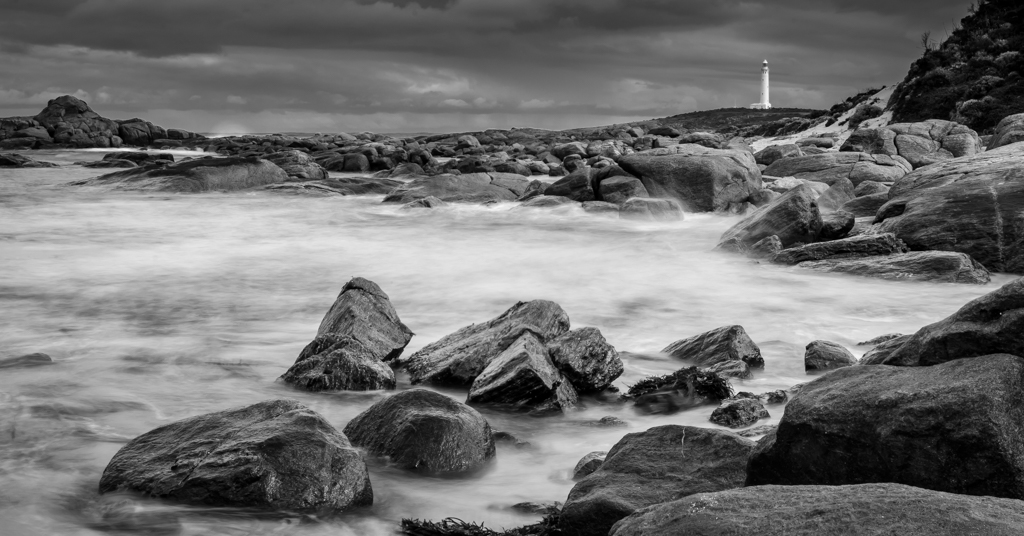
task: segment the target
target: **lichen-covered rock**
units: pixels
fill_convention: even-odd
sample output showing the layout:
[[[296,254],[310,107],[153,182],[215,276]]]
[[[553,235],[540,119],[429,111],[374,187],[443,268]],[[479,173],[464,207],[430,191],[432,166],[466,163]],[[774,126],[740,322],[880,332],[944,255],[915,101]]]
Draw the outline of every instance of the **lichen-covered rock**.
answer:
[[[896,123],[876,128],[855,130],[839,150],[903,157],[915,169],[938,162],[960,157],[973,155],[984,150],[981,141],[977,133],[966,126],[954,122],[936,119],[932,119],[923,122],[915,123]]]
[[[1024,498],[1024,358],[999,354],[952,361],[929,367],[856,366],[835,370],[805,385],[789,403],[776,432],[762,439],[749,461],[746,485],[840,485],[879,482],[894,482],[940,491],[995,497]]]
[[[755,486],[692,495],[637,511],[614,526],[609,536],[724,536],[731,535],[788,536],[872,536],[897,533],[903,536],[955,536],[973,534],[992,536],[1012,536],[1024,532],[1024,503],[1016,500],[969,496],[932,491],[900,484],[881,483],[839,486]]]
[[[691,361],[695,365],[705,367],[728,361],[737,360],[743,361],[752,367],[759,368],[764,367],[764,361],[759,348],[750,338],[742,326],[737,325],[723,326],[707,332],[674,342],[661,351],[675,358]]]
[[[623,364],[615,348],[608,343],[597,328],[588,327],[569,331],[547,342],[548,353],[552,362],[580,393],[595,392],[604,390],[623,373]]]
[[[354,445],[365,449],[373,455],[387,457],[389,462],[403,469],[435,475],[454,475],[471,472],[483,468],[495,456],[495,446],[490,425],[479,412],[468,406],[439,393],[422,389],[414,389],[395,394],[377,402],[349,422],[344,431]]]
[[[724,401],[713,411],[709,419],[712,423],[731,428],[743,428],[751,426],[761,419],[770,418],[769,414],[760,401],[754,398],[740,398]]]
[[[558,528],[567,536],[605,536],[616,522],[640,509],[694,493],[718,491],[743,486],[747,457],[754,447],[754,442],[727,431],[684,426],[667,425],[655,427],[640,433],[628,434],[612,447],[600,468],[578,482],[569,493],[558,522]]]
[[[486,322],[467,326],[426,346],[408,358],[399,362],[408,370],[413,383],[430,383],[467,386],[471,384],[482,371],[525,332],[532,332],[546,342],[568,331],[570,324],[568,315],[558,304],[543,299],[527,302],[520,302],[497,317]]]
[[[103,472],[99,485],[99,492],[129,491],[190,504],[224,507],[251,507],[312,513],[330,513],[372,504],[373,495],[367,470],[359,454],[344,436],[319,415],[297,401],[273,400],[244,407],[192,417],[157,428],[132,440],[118,451]]]
[[[999,353],[1007,353],[1024,357],[1024,282],[1024,278],[1013,281],[996,290],[969,302],[949,317],[924,327],[908,337],[880,363],[903,366],[926,366],[939,364],[952,360]]]

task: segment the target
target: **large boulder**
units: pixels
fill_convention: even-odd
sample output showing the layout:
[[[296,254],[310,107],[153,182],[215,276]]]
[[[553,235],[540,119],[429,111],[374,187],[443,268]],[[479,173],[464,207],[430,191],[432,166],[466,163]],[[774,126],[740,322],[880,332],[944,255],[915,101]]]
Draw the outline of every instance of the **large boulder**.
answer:
[[[267,161],[272,162],[284,170],[290,179],[297,181],[322,180],[329,178],[327,170],[322,167],[307,153],[296,150],[287,150],[269,154],[264,157]]]
[[[881,483],[839,486],[757,486],[693,495],[640,510],[615,525],[609,536],[725,536],[729,535],[790,536],[872,536],[897,533],[902,536],[958,536],[965,535],[1010,536],[1024,532],[1024,503],[1015,500],[968,496],[934,491],[898,484]]]
[[[756,163],[761,165],[768,166],[780,159],[799,156],[803,156],[801,149],[797,144],[782,144],[767,147],[754,154]]]
[[[807,243],[816,241],[822,227],[822,219],[816,200],[818,195],[811,186],[803,184],[790,190],[769,204],[761,208],[726,231],[720,239],[719,247],[725,249],[741,249],[751,246],[761,240],[773,235],[778,237],[783,247],[789,247],[797,243]]]
[[[640,179],[649,195],[653,197],[671,198],[680,202],[685,210],[695,212],[726,211],[731,205],[749,202],[752,194],[761,190],[761,174],[753,158],[748,152],[702,148],[691,153],[660,156],[644,154],[629,155],[621,158],[618,163],[624,170]]]
[[[753,442],[727,431],[675,425],[666,425],[627,435],[611,448],[600,468],[578,482],[569,493],[558,522],[558,527],[566,536],[605,536],[616,522],[643,508],[695,493],[712,492],[743,486],[746,461],[754,446]]]
[[[742,326],[734,325],[720,327],[685,339],[675,341],[661,351],[670,355],[675,358],[689,361],[698,366],[707,367],[730,361],[741,360],[751,367],[760,368],[764,367],[764,361],[759,348],[750,338]]]
[[[884,183],[890,183],[902,177],[913,168],[900,157],[893,157],[886,155],[874,155],[863,153],[829,153],[783,158],[776,161],[763,171],[764,175],[783,177],[792,177],[831,184],[841,179],[849,179],[854,187],[867,180]]]
[[[875,221],[883,231],[893,233],[913,250],[941,250],[967,253],[990,270],[1024,274],[1024,227],[1020,216],[1024,211],[1024,142],[1005,146],[979,154],[938,163],[915,171],[897,182],[889,192],[889,201],[877,210]]]
[[[412,383],[429,383],[445,385],[470,385],[488,365],[526,332],[531,332],[546,342],[568,331],[570,324],[568,315],[558,304],[545,300],[535,300],[528,302],[520,302],[497,317],[482,323],[470,325],[429,344],[406,359],[401,359],[401,365],[408,369]]]
[[[924,327],[904,341],[881,362],[888,365],[909,366],[930,366],[953,360],[999,353],[1008,353],[1024,357],[1024,277],[1011,282],[994,291],[969,302],[947,318]]]
[[[776,431],[761,440],[748,465],[747,485],[775,484],[794,485],[810,484],[833,485],[892,482],[954,493],[1024,499],[1024,359],[1006,353],[951,361],[930,367],[855,366],[835,370],[804,386],[789,403]]]
[[[619,205],[624,203],[631,198],[647,198],[649,195],[641,180],[634,177],[620,176],[615,176],[601,181],[599,186],[598,197],[602,200]]]
[[[566,197],[574,201],[582,202],[596,200],[596,194],[594,190],[594,176],[598,170],[592,168],[582,168],[571,173],[548,186],[543,195],[552,196],[561,196]]]
[[[287,181],[287,175],[281,168],[270,162],[254,157],[221,157],[190,160],[165,166],[161,163],[137,167],[71,183],[77,186],[99,186],[122,190],[136,190],[170,192],[196,193],[211,191],[230,191],[257,187]]]
[[[808,344],[805,349],[804,361],[805,371],[809,372],[820,371],[826,371],[853,365],[857,364],[857,360],[850,351],[841,345],[832,341],[820,340],[816,340]]]
[[[991,274],[983,266],[966,254],[943,251],[920,251],[915,252],[868,257],[799,262],[798,267],[821,272],[850,274],[892,280],[907,280],[973,284],[987,284],[991,279]]]
[[[144,147],[148,146],[156,140],[167,138],[168,135],[166,129],[144,120],[136,118],[127,120],[117,121],[117,134],[123,141],[124,145],[139,147]]]
[[[852,133],[839,150],[844,152],[848,151],[901,157],[911,164],[914,169],[938,162],[965,156],[971,156],[984,150],[980,138],[976,132],[966,126],[950,121],[933,119],[917,123],[898,123],[876,128],[859,129]]]
[[[309,391],[337,391],[344,390],[359,391],[389,389],[394,389],[396,385],[395,375],[391,368],[359,341],[350,337],[336,334],[319,335],[303,349],[296,361],[279,379],[284,382]]]
[[[1024,141],[1024,113],[1019,113],[1008,116],[1002,119],[996,127],[995,132],[988,144],[987,149],[992,150],[1007,145],[1019,142]]]
[[[624,367],[616,349],[607,342],[599,330],[592,327],[588,327],[569,331],[547,342],[548,354],[552,362],[580,393],[597,392],[605,389],[622,374]]]
[[[439,393],[422,389],[412,389],[380,400],[351,420],[343,431],[355,445],[376,456],[388,457],[389,462],[403,469],[437,475],[455,475],[474,471],[485,467],[495,455],[495,446],[490,425],[479,412],[468,406]]]
[[[54,142],[83,148],[94,147],[110,147],[120,145],[123,140],[118,136],[119,126],[116,121],[104,118],[91,109],[87,103],[73,96],[66,95],[48,101],[47,106],[38,114],[33,119],[51,134]]]
[[[578,393],[551,361],[543,341],[534,333],[526,331],[498,356],[491,360],[474,380],[470,388],[467,403],[474,405],[484,405],[516,411],[525,410],[540,412],[556,412],[574,408],[578,402]]]
[[[489,173],[471,173],[458,175],[444,174],[434,176],[417,178],[395,189],[385,197],[383,202],[403,204],[416,200],[432,196],[446,202],[467,203],[483,203],[497,201],[514,201],[526,191],[530,181],[522,175],[493,172]]]
[[[221,507],[251,507],[310,513],[330,513],[372,504],[373,496],[367,469],[358,452],[347,439],[318,414],[298,402],[287,400],[272,400],[244,407],[196,416],[159,427],[130,441],[115,454],[103,472],[99,485],[99,492],[131,491],[154,497],[201,505]]]
[[[0,168],[32,168],[55,167],[60,167],[55,163],[41,161],[37,161],[31,158],[15,153],[5,153],[0,155]]]
[[[889,232],[875,235],[861,235],[825,242],[813,243],[782,250],[770,257],[772,263],[792,265],[807,261],[814,261],[828,259],[846,259],[905,253],[909,251],[905,244]]]

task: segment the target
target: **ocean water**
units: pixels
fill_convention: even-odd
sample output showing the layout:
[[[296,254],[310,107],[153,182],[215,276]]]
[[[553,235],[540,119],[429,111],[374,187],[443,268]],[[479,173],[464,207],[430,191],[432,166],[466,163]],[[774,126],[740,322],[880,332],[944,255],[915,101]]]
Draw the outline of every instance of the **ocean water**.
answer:
[[[804,345],[817,338],[840,342],[859,355],[868,349],[855,343],[889,332],[908,333],[948,315],[968,301],[1012,279],[999,275],[987,286],[882,281],[765,265],[710,250],[735,218],[689,213],[682,222],[638,222],[588,214],[574,207],[523,210],[507,204],[406,211],[380,203],[382,196],[314,197],[262,191],[189,195],[86,191],[63,184],[104,172],[68,165],[57,169],[0,170],[0,359],[40,351],[55,358],[55,366],[0,370],[0,531],[4,536],[109,534],[123,528],[134,534],[392,534],[400,518],[461,518],[500,528],[535,522],[539,517],[510,512],[506,506],[523,501],[564,501],[573,484],[570,471],[583,454],[610,448],[622,435],[665,423],[708,426],[711,406],[667,416],[642,416],[629,407],[589,402],[585,410],[547,418],[482,411],[494,427],[532,443],[528,450],[501,446],[490,469],[467,479],[435,479],[401,472],[373,459],[369,463],[376,504],[363,511],[325,521],[191,507],[146,500],[111,511],[112,499],[99,497],[95,489],[104,466],[126,441],[153,428],[181,418],[275,398],[294,398],[314,408],[339,428],[386,393],[308,394],[275,382],[308,343],[343,284],[354,275],[374,280],[388,293],[401,318],[416,334],[406,351],[412,352],[463,326],[495,317],[518,301],[543,298],[557,302],[567,311],[574,327],[596,326],[624,356],[625,373],[615,384],[623,388],[647,375],[668,373],[684,365],[658,352],[672,342],[725,324],[742,324],[764,353],[766,369],[733,388],[758,393],[808,381],[802,362]],[[32,153],[32,157],[63,163],[100,158],[102,151]],[[626,428],[601,429],[579,425],[610,414],[629,422]],[[776,423],[784,408],[772,405],[770,423]],[[466,390],[441,391],[463,401]],[[399,389],[410,388],[407,377],[399,373]]]

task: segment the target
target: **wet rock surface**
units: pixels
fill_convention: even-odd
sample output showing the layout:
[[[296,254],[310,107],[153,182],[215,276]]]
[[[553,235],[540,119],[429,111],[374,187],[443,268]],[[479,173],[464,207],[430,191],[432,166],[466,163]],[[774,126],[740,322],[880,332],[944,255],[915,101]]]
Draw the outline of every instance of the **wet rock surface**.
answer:
[[[740,360],[755,368],[764,367],[764,361],[759,348],[750,338],[742,326],[734,325],[721,327],[692,337],[676,341],[661,351],[675,358],[691,361],[698,366],[710,366],[729,361]]]

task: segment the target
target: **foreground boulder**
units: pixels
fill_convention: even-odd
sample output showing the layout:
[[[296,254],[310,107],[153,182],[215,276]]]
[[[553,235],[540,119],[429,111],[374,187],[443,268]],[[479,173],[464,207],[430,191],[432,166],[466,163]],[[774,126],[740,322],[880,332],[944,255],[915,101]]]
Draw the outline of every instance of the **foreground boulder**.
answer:
[[[801,184],[755,212],[732,227],[722,235],[718,247],[725,249],[744,249],[770,236],[777,236],[784,248],[799,243],[815,242],[822,228],[822,219],[816,200],[818,195],[813,188],[805,184]]]
[[[968,496],[934,491],[899,484],[884,483],[838,486],[757,486],[693,495],[640,510],[615,525],[609,536],[679,536],[702,535],[708,536],[745,535],[774,536],[871,536],[897,533],[903,536],[958,536],[972,534],[992,536],[1009,536],[1024,533],[1024,503],[1015,500]]]
[[[992,137],[987,147],[988,151],[1010,144],[1024,141],[1024,113],[1018,113],[1003,118],[998,124],[995,129],[995,133]]]
[[[895,184],[889,193],[889,201],[877,210],[875,221],[883,231],[893,233],[913,250],[940,250],[966,253],[991,270],[1024,274],[1024,248],[1019,246],[1024,238],[1024,226],[1019,225],[1019,215],[1024,209],[1024,141],[975,155],[942,162],[914,171]]]
[[[578,482],[570,492],[559,519],[558,528],[569,536],[605,536],[616,522],[640,509],[694,493],[718,491],[743,486],[746,460],[754,445],[752,441],[725,431],[677,425],[667,425],[652,428],[644,432],[628,434],[612,447],[600,468]]]
[[[698,366],[707,367],[730,361],[739,360],[744,362],[751,367],[760,368],[764,367],[764,361],[759,348],[749,337],[742,326],[734,325],[721,327],[692,337],[676,341],[661,351],[675,358],[689,361]]]
[[[999,354],[952,361],[931,367],[856,366],[835,370],[804,386],[789,403],[776,432],[761,440],[748,465],[747,485],[775,484],[794,485],[839,485],[878,482],[893,482],[954,493],[1024,499],[1024,358]]]
[[[77,186],[106,186],[119,190],[135,190],[192,193],[212,191],[230,191],[251,188],[287,181],[287,174],[273,163],[254,157],[223,157],[221,158],[206,158],[184,161],[165,166],[161,164],[148,165],[107,174],[102,176],[70,183]]]
[[[132,440],[118,451],[103,472],[99,485],[99,492],[130,491],[191,504],[223,507],[252,507],[310,513],[330,513],[372,504],[373,495],[367,470],[358,452],[347,439],[319,415],[297,401],[273,400],[244,407],[192,417],[157,428]]]
[[[1024,356],[1024,278],[1009,283],[990,293],[969,302],[952,315],[936,323],[926,326],[913,335],[907,337],[880,362],[888,365],[909,366],[927,366],[940,364],[952,360],[998,353],[1006,353]]]
[[[468,473],[484,467],[495,456],[495,446],[490,426],[481,414],[472,408],[439,393],[421,389],[413,389],[390,396],[376,403],[349,422],[344,431],[354,445],[365,449],[373,455],[387,457],[390,462],[403,469],[437,475]]]
[[[531,332],[545,342],[568,331],[570,324],[568,316],[558,304],[545,300],[535,300],[530,302],[520,302],[496,318],[483,323],[467,326],[428,345],[400,363],[410,372],[410,378],[413,383],[431,383],[445,385],[469,385],[497,357],[516,341],[524,332]]]
[[[991,274],[980,264],[965,254],[945,251],[921,251],[908,253],[859,258],[822,260],[801,262],[798,267],[821,272],[842,273],[893,280],[907,280],[973,284],[985,284],[991,281]]]
[[[491,172],[492,173],[471,173],[459,175],[444,174],[427,177],[419,177],[397,188],[386,196],[383,202],[403,204],[420,199],[433,196],[443,201],[453,203],[479,203],[509,201],[514,201],[524,193],[531,182],[521,175],[515,174]]]
[[[761,189],[761,174],[751,154],[742,151],[707,149],[701,148],[693,153],[658,156],[641,154],[624,156],[618,162],[624,170],[640,179],[648,194],[654,197],[670,198],[680,202],[685,210],[693,212],[726,211],[733,204],[741,204],[750,201],[751,195]]]
[[[280,379],[284,381],[310,391],[337,390],[362,390],[393,389],[395,385],[394,373],[384,362],[398,357],[414,334],[401,322],[387,295],[372,281],[357,277],[347,282],[320,324],[316,338],[304,348],[294,365]]]

